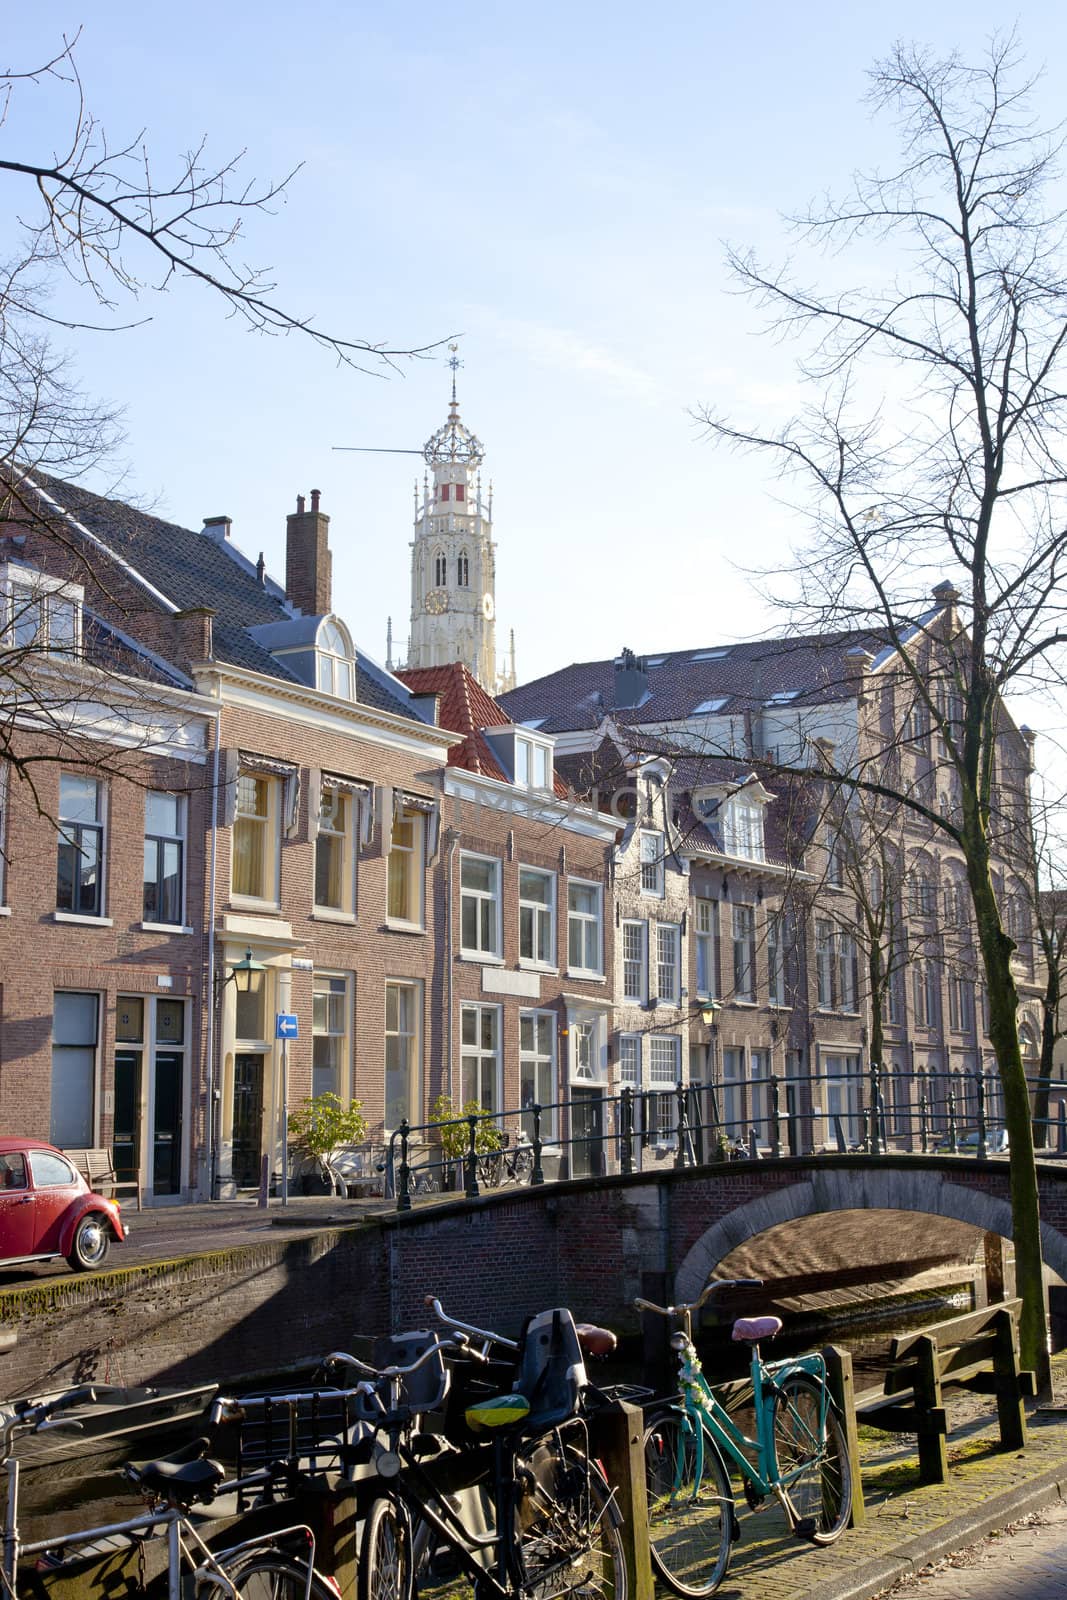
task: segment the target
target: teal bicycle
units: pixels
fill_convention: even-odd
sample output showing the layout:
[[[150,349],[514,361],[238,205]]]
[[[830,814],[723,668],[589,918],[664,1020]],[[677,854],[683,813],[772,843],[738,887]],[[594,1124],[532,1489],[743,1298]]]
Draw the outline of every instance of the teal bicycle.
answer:
[[[781,1505],[793,1534],[822,1546],[834,1542],[849,1523],[852,1500],[852,1469],[841,1419],[828,1391],[824,1358],[815,1353],[771,1363],[761,1360],[759,1342],[774,1337],[783,1326],[777,1317],[742,1319],[733,1323],[733,1340],[750,1344],[755,1437],[747,1437],[715,1397],[701,1369],[692,1340],[692,1316],[718,1289],[762,1287],[762,1280],[712,1280],[694,1303],[663,1308],[638,1298],[636,1308],[661,1315],[678,1324],[670,1342],[679,1359],[680,1398],[646,1409],[645,1453],[651,1555],[657,1574],[682,1597],[707,1597],[719,1587],[728,1569],[732,1542],[739,1534],[729,1469],[740,1473],[747,1502],[755,1510],[772,1497]]]

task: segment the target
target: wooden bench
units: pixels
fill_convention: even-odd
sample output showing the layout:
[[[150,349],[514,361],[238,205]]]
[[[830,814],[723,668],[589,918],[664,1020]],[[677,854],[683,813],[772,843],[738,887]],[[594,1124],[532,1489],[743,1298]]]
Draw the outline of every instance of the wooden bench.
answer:
[[[67,1149],[63,1152],[79,1171],[93,1191],[111,1199],[117,1198],[119,1191],[132,1191],[136,1209],[140,1211],[140,1188],[138,1179],[120,1181],[117,1177],[112,1151],[106,1148],[90,1149]]]
[[[917,1434],[921,1483],[945,1482],[948,1474],[947,1419],[942,1393],[947,1386],[996,1395],[1001,1449],[1021,1449],[1026,1443],[1024,1397],[1036,1394],[1035,1374],[1020,1369],[1018,1335],[1021,1300],[1015,1299],[968,1313],[893,1339],[882,1391],[868,1391],[855,1397],[857,1422],[885,1432],[913,1432]]]

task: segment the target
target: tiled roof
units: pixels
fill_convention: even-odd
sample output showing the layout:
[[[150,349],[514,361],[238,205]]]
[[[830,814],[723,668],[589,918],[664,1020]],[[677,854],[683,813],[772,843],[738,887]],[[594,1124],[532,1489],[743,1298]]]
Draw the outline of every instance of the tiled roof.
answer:
[[[448,758],[449,765],[506,782],[513,781],[500,765],[481,729],[511,726],[512,719],[495,699],[484,690],[464,664],[458,663],[400,671],[397,675],[415,695],[438,695],[438,723],[445,730],[464,735],[463,742],[450,748]],[[567,791],[559,775],[554,774],[554,790],[561,798]]]
[[[149,514],[120,501],[101,497],[77,486],[35,472],[31,478],[53,502],[79,522],[180,610],[209,606],[215,613],[213,632],[215,656],[220,661],[290,683],[301,681],[248,633],[250,628],[287,621],[291,615],[279,586],[270,580],[261,586],[252,563],[232,546],[226,548],[214,539]],[[361,667],[357,650],[357,699],[361,704],[419,721],[418,713],[377,674]]]
[[[635,726],[678,720],[702,714],[701,709],[714,703],[714,714],[725,716],[761,706],[779,696],[778,704],[796,706],[845,699],[855,693],[855,658],[849,654],[862,649],[873,654],[884,647],[884,637],[872,631],[858,630],[805,638],[780,638],[648,655],[648,697],[637,707],[615,709],[615,664],[613,659],[573,664],[502,695],[499,702],[516,723],[538,720],[543,731],[555,732],[598,727],[607,714]]]

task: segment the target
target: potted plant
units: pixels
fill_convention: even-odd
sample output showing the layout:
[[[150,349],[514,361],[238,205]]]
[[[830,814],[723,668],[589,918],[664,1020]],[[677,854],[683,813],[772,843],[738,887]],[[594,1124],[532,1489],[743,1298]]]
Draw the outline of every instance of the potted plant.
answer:
[[[459,1188],[464,1186],[462,1167],[468,1155],[470,1143],[469,1124],[464,1120],[472,1115],[478,1118],[475,1129],[475,1150],[477,1156],[487,1156],[501,1148],[503,1136],[498,1124],[491,1120],[489,1113],[475,1100],[467,1101],[457,1112],[449,1095],[441,1093],[434,1101],[433,1118],[435,1122],[445,1124],[437,1129],[445,1168],[446,1186],[452,1186],[458,1174]]]
[[[303,1192],[346,1193],[345,1183],[330,1161],[332,1153],[341,1146],[361,1143],[366,1136],[367,1124],[359,1101],[353,1101],[347,1109],[334,1093],[325,1092],[317,1096],[305,1098],[289,1116],[288,1125],[291,1143],[309,1168],[301,1176]]]

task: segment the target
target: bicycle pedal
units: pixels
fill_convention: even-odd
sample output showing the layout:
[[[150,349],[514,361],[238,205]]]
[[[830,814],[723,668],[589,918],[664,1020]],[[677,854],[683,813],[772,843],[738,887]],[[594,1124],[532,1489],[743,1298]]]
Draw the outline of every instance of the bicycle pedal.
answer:
[[[793,1530],[795,1536],[802,1539],[814,1539],[817,1529],[817,1523],[815,1517],[807,1517],[796,1520]]]

